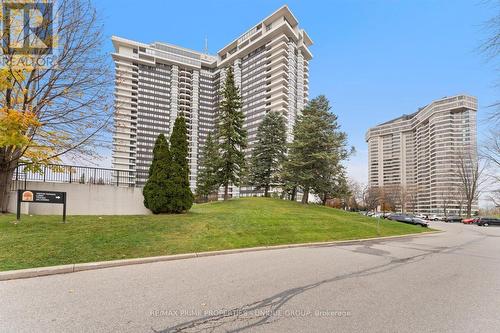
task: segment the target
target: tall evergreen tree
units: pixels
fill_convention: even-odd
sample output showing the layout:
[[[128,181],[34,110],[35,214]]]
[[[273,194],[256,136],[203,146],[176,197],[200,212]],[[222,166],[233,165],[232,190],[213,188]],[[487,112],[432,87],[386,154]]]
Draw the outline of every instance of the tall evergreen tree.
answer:
[[[188,140],[186,122],[185,117],[181,114],[175,119],[173,130],[170,139],[171,146],[172,170],[172,197],[171,208],[173,213],[181,213],[190,209],[193,202],[193,195],[190,189],[189,176],[188,153]]]
[[[281,175],[282,182],[283,182],[282,186],[283,188],[282,197],[284,200],[287,196],[291,201],[296,201],[297,189],[298,188],[297,177],[294,175],[290,173],[290,167],[288,157],[285,161],[283,171]]]
[[[303,190],[303,195],[302,202],[307,203],[309,194],[311,190],[320,195],[330,191],[333,183],[331,180],[341,171],[341,162],[349,156],[350,152],[347,146],[347,137],[345,133],[340,131],[337,122],[337,116],[330,112],[331,107],[328,100],[325,96],[321,95],[309,101],[305,108],[294,129],[294,140],[290,146],[289,155],[286,164],[286,172],[291,178],[292,183],[298,184]]]
[[[344,166],[339,163],[331,163],[328,171],[327,169],[323,175],[322,174],[321,182],[318,183],[314,189],[315,193],[319,195],[322,201],[323,205],[326,205],[327,200],[330,199],[336,198],[340,200],[344,203],[346,203],[346,197],[348,198],[350,195],[347,179]]]
[[[218,178],[220,183],[224,188],[224,200],[228,200],[228,189],[230,184],[235,185],[239,185],[245,168],[245,161],[244,150],[247,146],[247,136],[246,131],[243,127],[244,120],[244,116],[241,110],[242,105],[238,89],[235,84],[232,68],[228,67],[225,81],[221,96],[222,100],[220,104],[219,113],[218,141],[221,160],[218,170]]]
[[[219,164],[219,154],[218,147],[217,143],[211,133],[209,133],[203,149],[200,160],[200,170],[197,177],[197,187],[196,192],[197,196],[206,197],[212,193],[217,191],[219,186],[219,182],[217,176]]]
[[[286,126],[284,117],[280,114],[276,112],[269,112],[259,126],[257,134],[257,142],[252,152],[250,171],[250,184],[257,187],[257,189],[264,189],[264,196],[269,197],[269,189],[271,185],[277,185],[281,184],[280,175],[282,169],[282,165],[286,155]]]
[[[153,160],[149,170],[149,177],[143,189],[144,201],[145,207],[151,210],[154,214],[171,212],[171,201],[172,195],[171,191],[172,187],[172,168],[171,163],[172,161],[167,140],[163,134],[160,134],[157,138],[153,151]]]

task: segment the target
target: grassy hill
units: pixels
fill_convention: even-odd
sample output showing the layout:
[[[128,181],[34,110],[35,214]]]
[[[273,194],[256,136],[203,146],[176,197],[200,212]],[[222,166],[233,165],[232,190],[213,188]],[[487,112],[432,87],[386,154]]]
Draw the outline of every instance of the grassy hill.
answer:
[[[309,205],[269,198],[246,198],[228,201],[195,205],[187,215],[114,216],[69,216],[67,224],[61,224],[61,216],[23,216],[19,224],[12,223],[15,219],[15,215],[0,215],[0,270],[6,270],[65,264],[205,251],[271,245],[353,239],[406,234],[426,231],[426,229],[401,223],[383,220],[380,223],[380,234],[377,233],[377,220],[357,214],[320,206]]]

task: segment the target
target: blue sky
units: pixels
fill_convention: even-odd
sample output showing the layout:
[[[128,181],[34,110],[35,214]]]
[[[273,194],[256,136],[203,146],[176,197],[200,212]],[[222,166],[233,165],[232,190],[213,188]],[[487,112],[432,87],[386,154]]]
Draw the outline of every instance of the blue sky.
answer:
[[[310,97],[324,93],[330,100],[343,130],[348,133],[350,143],[356,147],[357,153],[347,164],[350,177],[366,182],[367,172],[367,149],[363,138],[367,128],[405,113],[411,113],[435,99],[466,92],[479,98],[479,133],[488,125],[481,120],[488,111],[487,106],[500,98],[500,88],[493,86],[498,76],[493,63],[488,63],[478,51],[481,42],[487,35],[484,23],[495,14],[494,1],[474,0],[395,0],[283,1],[265,0],[239,1],[178,1],[94,0],[103,19],[108,49],[113,50],[109,38],[114,35],[144,42],[162,41],[202,51],[207,36],[209,53],[215,53],[226,44],[281,6],[286,3],[315,43],[311,48],[314,57],[310,64]]]

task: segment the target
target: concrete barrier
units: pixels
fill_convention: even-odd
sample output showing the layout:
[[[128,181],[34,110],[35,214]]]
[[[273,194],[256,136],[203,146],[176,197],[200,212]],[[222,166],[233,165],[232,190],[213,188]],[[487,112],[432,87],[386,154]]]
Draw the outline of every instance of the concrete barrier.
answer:
[[[67,215],[135,215],[152,214],[149,210],[144,207],[143,201],[142,188],[128,187],[121,187],[109,185],[102,185],[71,183],[28,182],[25,187],[29,190],[38,190],[67,192]],[[24,214],[43,215],[55,215],[62,214],[63,205],[57,204],[31,203],[22,203],[22,208],[21,212]],[[17,192],[12,191],[10,196],[8,210],[14,214],[16,210]]]

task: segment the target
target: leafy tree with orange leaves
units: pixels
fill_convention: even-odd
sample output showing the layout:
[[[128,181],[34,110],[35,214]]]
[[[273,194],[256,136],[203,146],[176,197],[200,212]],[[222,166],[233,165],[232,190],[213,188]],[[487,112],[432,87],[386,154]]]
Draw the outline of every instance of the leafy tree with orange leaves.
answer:
[[[98,148],[106,144],[112,113],[111,103],[113,78],[110,73],[110,59],[103,51],[102,25],[91,2],[86,0],[62,0],[41,7],[36,11],[28,11],[36,17],[24,18],[22,24],[12,25],[5,34],[1,33],[0,58],[0,210],[5,213],[10,186],[15,168],[20,162],[34,166],[60,162],[61,156],[66,155],[91,158],[98,157]],[[41,29],[23,29],[23,24],[27,25],[32,18]],[[37,47],[19,48],[24,43],[38,39]],[[40,31],[50,31],[50,33],[40,34]]]

